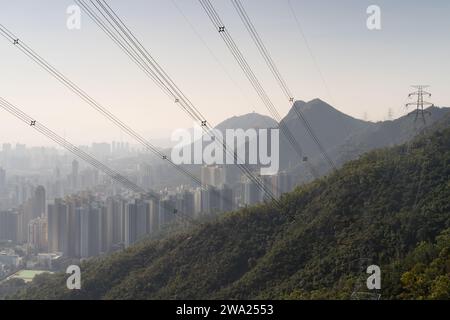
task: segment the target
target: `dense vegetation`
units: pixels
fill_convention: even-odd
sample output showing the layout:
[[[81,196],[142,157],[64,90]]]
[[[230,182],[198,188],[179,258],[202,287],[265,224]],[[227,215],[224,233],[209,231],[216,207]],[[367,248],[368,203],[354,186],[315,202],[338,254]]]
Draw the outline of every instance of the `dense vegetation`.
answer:
[[[283,197],[280,208],[270,203],[227,214],[216,221],[204,223],[190,230],[176,233],[163,239],[147,241],[125,251],[111,256],[86,262],[82,266],[82,290],[70,291],[65,288],[66,275],[41,275],[24,291],[15,298],[52,299],[241,299],[267,298],[276,299],[348,299],[365,290],[366,266],[373,264],[380,265],[382,273],[381,299],[450,299],[450,128],[440,128],[431,133],[422,135],[409,144],[368,153],[357,160],[348,163],[337,172],[302,187]]]

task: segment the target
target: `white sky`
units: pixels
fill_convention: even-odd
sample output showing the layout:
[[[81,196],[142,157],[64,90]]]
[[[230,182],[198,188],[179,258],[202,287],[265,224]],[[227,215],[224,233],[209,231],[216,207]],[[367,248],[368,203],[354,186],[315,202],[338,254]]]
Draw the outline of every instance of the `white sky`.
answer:
[[[391,107],[397,117],[405,112],[403,107],[411,84],[421,83],[431,85],[432,101],[441,106],[449,106],[450,43],[450,2],[445,0],[424,1],[412,0],[387,1],[343,0],[292,1],[331,93],[331,97],[325,89],[318,72],[297,30],[286,0],[242,0],[246,9],[297,99],[310,100],[319,97],[344,112],[360,119],[366,111],[370,120],[383,120]],[[67,30],[66,25],[66,8],[74,2],[67,0],[0,0],[0,22],[118,117],[149,139],[167,139],[175,128],[192,127],[192,121],[171,101],[83,14],[81,30]],[[173,5],[172,0],[110,0],[110,4],[127,23],[153,55],[212,124],[216,124],[229,117],[254,111],[264,114],[268,113],[205,15],[197,0],[175,0],[215,54],[224,68],[218,64]],[[115,127],[1,37],[0,42],[0,96],[10,101],[70,141],[79,144],[103,141],[122,140],[131,141]],[[226,25],[282,115],[288,112],[289,106],[228,0],[213,0]],[[53,144],[0,109],[0,142],[19,142],[31,145],[51,145]],[[382,9],[382,31],[369,31],[366,27],[366,7],[377,3]]]

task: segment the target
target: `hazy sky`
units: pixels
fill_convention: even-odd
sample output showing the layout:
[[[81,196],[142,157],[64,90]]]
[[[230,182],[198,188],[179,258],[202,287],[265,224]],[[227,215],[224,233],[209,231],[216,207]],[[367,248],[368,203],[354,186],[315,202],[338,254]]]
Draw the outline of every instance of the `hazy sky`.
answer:
[[[365,111],[371,120],[383,120],[391,107],[396,117],[406,112],[404,106],[411,84],[421,83],[431,85],[432,100],[436,105],[450,106],[450,40],[450,0],[370,0],[291,0],[331,93],[327,91],[299,33],[286,0],[242,0],[257,29],[298,100],[310,100],[317,97],[327,101],[343,112],[361,119]],[[81,31],[66,29],[67,9],[73,0],[0,0],[0,22],[117,116],[147,138],[167,139],[175,128],[192,127],[192,121],[149,80],[86,15],[82,15]],[[110,0],[110,4],[132,29],[151,53],[211,123],[215,124],[231,116],[253,112],[268,113],[210,23],[197,0],[175,0],[220,62],[215,60],[170,0]],[[76,144],[129,139],[110,123],[1,37],[0,42],[0,96],[15,104],[44,124]],[[229,0],[212,0],[223,20],[282,115],[286,114],[290,107],[251,40]],[[0,109],[0,142],[20,142],[32,145],[52,145],[48,141]],[[382,31],[371,31],[366,28],[367,8],[371,3],[381,7]]]

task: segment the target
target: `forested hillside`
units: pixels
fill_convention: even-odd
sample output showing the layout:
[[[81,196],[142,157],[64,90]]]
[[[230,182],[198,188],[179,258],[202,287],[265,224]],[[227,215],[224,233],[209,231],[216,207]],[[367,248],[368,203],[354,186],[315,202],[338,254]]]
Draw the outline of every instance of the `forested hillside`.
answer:
[[[82,264],[82,290],[70,291],[65,288],[67,275],[40,275],[28,289],[18,294],[15,298],[56,299],[252,299],[259,298],[282,299],[347,299],[364,290],[367,266],[373,264],[380,265],[382,274],[382,287],[379,292],[382,299],[448,299],[450,290],[450,131],[447,117],[445,123],[432,132],[422,134],[410,144],[371,152],[346,164],[337,172],[304,186],[284,196],[279,207],[274,204],[266,204],[227,214],[215,220],[159,240],[149,240],[121,253]]]

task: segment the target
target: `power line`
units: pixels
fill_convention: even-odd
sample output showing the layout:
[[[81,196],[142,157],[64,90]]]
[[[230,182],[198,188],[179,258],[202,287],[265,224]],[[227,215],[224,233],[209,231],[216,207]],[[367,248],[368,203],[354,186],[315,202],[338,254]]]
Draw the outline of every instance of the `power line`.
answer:
[[[273,75],[289,101],[293,100],[294,97],[291,91],[288,87],[285,80],[281,75],[279,71],[257,31],[255,27],[242,4],[239,0],[231,0],[231,1],[239,16],[261,54]]]
[[[0,105],[2,108],[42,134],[46,136],[59,144],[69,151],[73,153],[84,160],[105,173],[118,182],[122,184],[127,188],[137,193],[145,193],[146,191],[118,173],[110,169],[98,161],[82,150],[74,146],[43,125],[4,99],[0,97]]]
[[[0,34],[3,36],[21,51],[29,58],[36,63],[70,90],[80,97],[84,101],[112,122],[124,132],[133,138],[146,148],[146,150],[150,150],[153,153],[160,159],[167,162],[181,173],[192,180],[203,189],[205,188],[201,180],[186,169],[181,166],[176,164],[166,155],[160,151],[154,146],[109,111],[88,94],[75,84],[38,54],[9,30],[4,26],[0,24]],[[224,199],[224,201],[229,201],[229,199]]]
[[[247,30],[250,34],[254,42],[276,80],[289,102],[294,102],[295,100],[293,95],[285,80],[281,74],[278,68],[257,31],[240,0],[230,0],[234,6]],[[333,161],[328,154],[313,130],[310,123],[300,109],[296,108],[294,103],[293,108],[299,118],[303,123],[309,134],[319,149],[319,150],[332,169],[336,170],[337,168]]]
[[[154,199],[160,201],[159,195],[155,192],[151,190],[147,190],[130,181],[130,180],[101,162],[86,152],[78,148],[60,136],[38,121],[21,110],[17,107],[1,97],[0,98],[0,107],[43,135],[52,140],[76,156],[85,161],[97,169],[103,172],[114,180],[135,193],[148,195]],[[193,222],[190,217],[176,209],[169,206],[162,207],[167,210],[166,213],[170,212],[190,222]]]
[[[414,85],[413,88],[417,89],[417,91],[415,91],[409,94],[408,98],[414,97],[412,96],[417,96],[417,102],[407,103],[405,107],[414,106],[417,108],[414,112],[415,116],[415,120],[413,121],[417,122],[419,115],[422,119],[424,124],[426,123],[425,115],[430,115],[431,113],[423,108],[426,106],[429,106],[434,107],[434,104],[426,101],[424,100],[424,96],[426,95],[431,98],[432,94],[424,90],[425,89],[429,87],[430,86],[422,85]]]
[[[295,21],[295,24],[299,33],[299,35],[305,44],[306,48],[320,77],[324,87],[333,104],[336,105],[334,98],[328,85],[324,75],[316,57],[313,52],[312,48],[305,34],[299,18],[295,11],[295,10],[291,2],[291,0],[287,0],[288,6],[293,17]]]
[[[259,81],[242,53],[228,31],[214,7],[209,0],[199,0],[202,7],[218,32],[238,64],[268,110],[271,114],[279,123],[279,127],[291,145],[294,150],[307,165],[315,178],[319,177],[313,166],[308,162],[308,158],[303,155],[303,151],[300,145],[293,135],[291,131],[283,120],[280,114]]]
[[[176,0],[172,0],[172,2],[175,7],[179,12],[194,33],[205,47],[212,57],[221,68],[226,74],[236,87],[239,90],[246,100],[248,100],[248,98],[244,93],[242,89],[232,77],[230,73],[228,71],[223,64],[208,45],[204,39],[200,34],[193,24],[177,3]],[[312,168],[309,168],[312,173],[313,171],[313,176],[318,177],[318,173],[311,167]]]
[[[172,90],[172,95],[175,96],[175,102],[182,106],[182,107],[191,117],[195,121],[199,122],[206,133],[214,140],[218,143],[223,146],[224,151],[230,154],[230,152],[223,141],[211,134],[212,128],[207,120],[174,82],[170,77],[151,55],[132,32],[109,5],[104,1],[95,0],[100,6],[96,6],[92,0],[90,1],[101,14],[114,31],[119,33],[121,38],[126,41],[136,54],[140,54],[147,63],[147,67],[152,70],[158,79]],[[245,166],[237,164],[238,166],[258,187],[265,195],[268,194],[273,201],[275,197],[271,191],[266,188],[262,181],[255,177],[251,171]]]
[[[250,104],[251,104],[250,100],[246,93],[245,93],[243,89],[238,83],[232,76],[225,66],[214,52],[188,17],[179,5],[176,0],[171,0],[174,6],[186,22],[189,27],[209,53],[213,59],[217,64],[223,71],[229,79],[238,90],[241,94],[244,99]]]
[[[109,5],[103,0],[90,1],[93,8],[87,3],[82,0],[75,0],[88,14],[90,18],[118,45],[131,54],[127,54],[130,58],[142,66],[146,73],[151,75],[152,80],[163,87],[167,91],[169,96],[193,119],[200,124],[203,129],[213,140],[222,145],[225,152],[234,157],[235,155],[230,153],[231,151],[227,148],[225,143],[211,133],[212,128],[207,120],[151,55],[148,51]],[[237,165],[242,172],[264,193],[264,196],[271,200],[276,201],[275,196],[265,185],[262,181],[251,172],[246,166],[239,163],[239,160]],[[99,12],[99,14],[95,14],[95,10]]]
[[[2,25],[0,25],[0,34],[15,45],[27,56],[48,72],[64,85],[72,91],[120,128],[139,142],[162,159],[167,161],[178,170],[195,181],[198,185],[202,186],[201,180],[182,167],[175,164],[165,155],[158,150],[147,141],[135,132],[97,102],[85,92],[77,86],[19,39],[15,35]],[[162,88],[165,89],[165,83],[161,82],[159,78],[154,75],[144,59],[134,51],[130,50],[129,44],[123,45],[119,38],[101,23],[101,20],[94,20],[98,18],[94,11],[89,10],[88,12],[92,18],[123,50],[149,76]],[[250,170],[244,166],[238,165],[243,172],[250,178],[265,195],[269,195],[272,200],[275,198],[273,194],[258,178],[254,177]],[[190,115],[197,119],[201,119],[198,112],[190,112],[193,108],[186,108]],[[169,95],[177,97],[169,89],[167,91]],[[206,126],[206,121],[201,120],[202,124]],[[175,98],[175,102],[179,102],[181,99]],[[80,3],[86,10],[85,4]]]
[[[169,163],[173,167],[183,174],[194,180],[197,184],[201,185],[201,181],[191,173],[184,168],[176,164],[166,155],[131,128],[98,102],[49,63],[4,26],[0,24],[0,34],[8,40],[28,57],[32,60],[66,87],[80,97],[84,101],[109,120],[121,130],[130,136],[154,154],[160,159]]]

